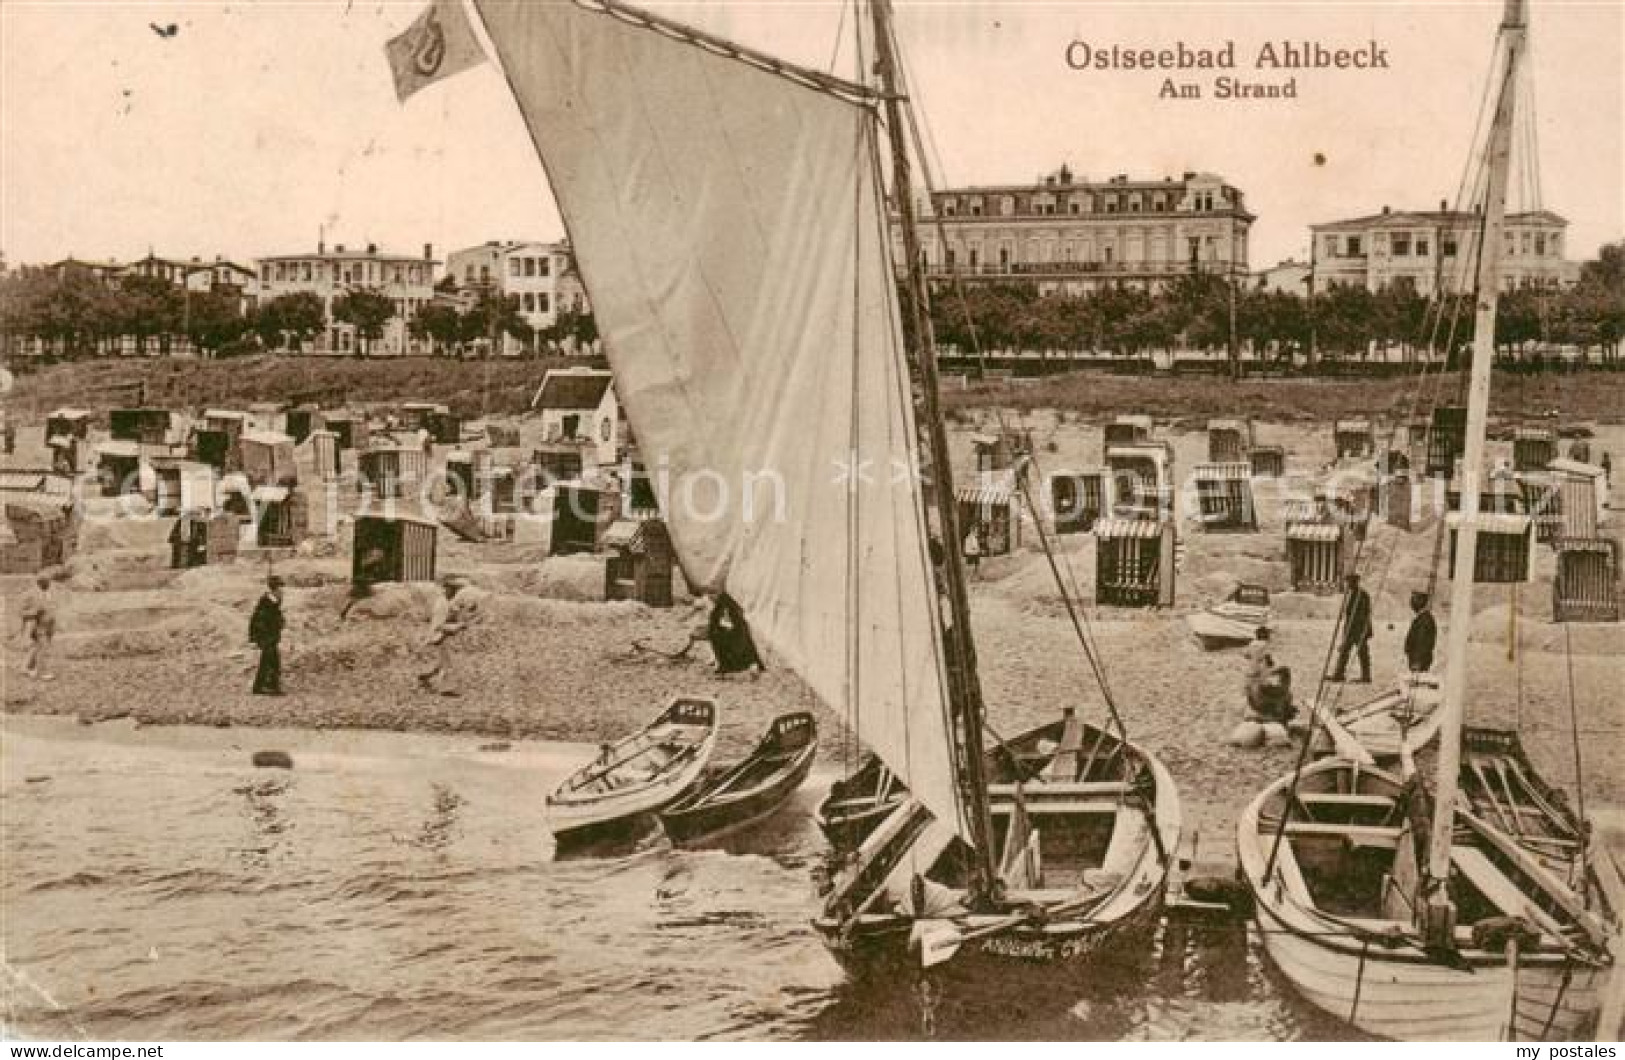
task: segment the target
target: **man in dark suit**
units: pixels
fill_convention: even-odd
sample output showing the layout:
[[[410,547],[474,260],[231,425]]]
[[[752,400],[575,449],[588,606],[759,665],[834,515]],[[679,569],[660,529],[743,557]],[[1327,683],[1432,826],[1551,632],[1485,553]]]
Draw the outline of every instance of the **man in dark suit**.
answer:
[[[1437,636],[1437,624],[1429,609],[1429,596],[1422,592],[1412,592],[1410,602],[1414,616],[1407,633],[1404,648],[1409,669],[1416,673],[1427,672],[1431,668]]]
[[[282,606],[282,578],[273,574],[267,578],[266,590],[259,599],[252,614],[249,626],[249,639],[261,652],[252,690],[253,694],[282,696],[281,678],[280,640],[284,625]]]
[[[1342,618],[1342,637],[1335,669],[1329,680],[1344,681],[1350,654],[1356,654],[1360,665],[1359,683],[1371,683],[1371,668],[1369,642],[1372,636],[1372,605],[1368,593],[1362,588],[1358,574],[1348,574],[1345,580],[1346,590]]]

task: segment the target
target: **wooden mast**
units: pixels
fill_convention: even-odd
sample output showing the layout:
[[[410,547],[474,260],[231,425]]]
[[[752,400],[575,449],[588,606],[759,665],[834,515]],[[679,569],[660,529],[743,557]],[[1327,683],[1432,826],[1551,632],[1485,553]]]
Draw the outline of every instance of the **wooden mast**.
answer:
[[[1458,791],[1466,683],[1470,667],[1468,652],[1472,622],[1481,470],[1484,458],[1503,249],[1502,244],[1517,77],[1527,30],[1524,0],[1506,0],[1500,31],[1506,58],[1494,117],[1484,149],[1488,171],[1476,281],[1476,314],[1460,492],[1460,520],[1457,532],[1445,661],[1442,715],[1423,911],[1423,932],[1431,943],[1453,949],[1455,911],[1446,887],[1450,869]]]
[[[892,158],[893,192],[900,220],[907,286],[907,334],[921,389],[920,413],[930,457],[940,527],[944,538],[942,564],[951,624],[944,635],[949,653],[950,709],[960,728],[956,758],[974,854],[971,894],[974,904],[986,904],[994,895],[997,881],[985,773],[982,733],[985,714],[974,649],[953,477],[940,407],[936,357],[913,198],[897,60],[890,0],[872,0],[876,63]]]

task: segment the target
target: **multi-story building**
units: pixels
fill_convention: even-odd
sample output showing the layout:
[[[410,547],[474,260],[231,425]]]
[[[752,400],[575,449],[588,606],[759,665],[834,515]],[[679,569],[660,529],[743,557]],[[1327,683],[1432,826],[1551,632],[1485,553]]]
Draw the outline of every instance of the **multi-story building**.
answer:
[[[1319,289],[1332,285],[1360,285],[1374,292],[1396,282],[1412,284],[1420,295],[1459,293],[1471,287],[1482,218],[1478,212],[1451,210],[1442,201],[1437,211],[1394,211],[1385,205],[1378,214],[1311,226],[1314,249],[1314,283]],[[1544,210],[1507,215],[1500,283],[1505,291],[1526,285],[1569,285],[1578,279],[1578,264],[1562,257],[1567,220],[1552,212]]]
[[[1080,181],[1065,166],[1036,184],[954,188],[932,193],[921,209],[920,237],[928,275],[935,280],[956,274],[966,281],[1033,283],[1041,293],[1081,294],[1110,284],[1154,288],[1196,270],[1244,280],[1247,273],[1248,232],[1255,217],[1246,210],[1243,193],[1217,175],[1187,172],[1179,179],[1133,180],[1121,175],[1102,182]]]
[[[290,294],[309,291],[322,300],[327,318],[319,348],[342,354],[359,349],[354,327],[334,318],[334,303],[348,291],[371,290],[382,294],[393,301],[395,313],[385,325],[383,335],[368,346],[368,354],[389,355],[428,352],[427,342],[410,335],[409,324],[418,311],[433,300],[435,271],[438,264],[430,244],[425,244],[421,257],[381,252],[372,244],[361,250],[347,250],[341,243],[330,250],[321,242],[314,253],[271,256],[258,259],[259,296],[262,303]]]
[[[521,315],[532,332],[531,345],[536,341],[534,333],[552,326],[564,312],[586,313],[585,293],[577,275],[568,242],[494,241],[450,253],[447,263],[447,278],[455,283],[461,292],[489,291],[518,298]],[[511,335],[503,336],[503,353],[516,355],[525,344]]]
[[[1269,268],[1260,271],[1254,275],[1253,280],[1255,289],[1269,293],[1284,293],[1304,296],[1308,295],[1308,284],[1312,266],[1292,259],[1286,259]]]

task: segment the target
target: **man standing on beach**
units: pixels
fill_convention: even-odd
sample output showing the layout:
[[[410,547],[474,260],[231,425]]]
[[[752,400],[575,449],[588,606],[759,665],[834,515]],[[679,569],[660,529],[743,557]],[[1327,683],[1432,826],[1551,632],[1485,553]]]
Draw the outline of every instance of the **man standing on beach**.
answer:
[[[283,631],[282,593],[283,579],[274,573],[267,578],[265,591],[259,599],[252,614],[249,627],[249,640],[261,651],[252,690],[252,694],[279,696],[284,694],[281,687],[280,639]]]
[[[1346,669],[1350,654],[1357,654],[1361,672],[1358,683],[1371,683],[1371,668],[1369,642],[1372,636],[1372,620],[1371,601],[1367,592],[1362,588],[1358,574],[1348,574],[1345,580],[1346,590],[1342,618],[1342,637],[1336,667],[1329,680],[1339,682],[1346,680]]]
[[[1437,634],[1436,622],[1429,609],[1429,595],[1422,592],[1412,592],[1410,602],[1414,616],[1407,632],[1404,648],[1409,669],[1414,673],[1424,673],[1430,670],[1432,664]]]
[[[47,660],[56,625],[56,601],[51,591],[52,579],[42,573],[37,579],[36,590],[24,600],[21,610],[23,624],[22,635],[29,645],[29,653],[24,673],[29,677],[44,681],[52,680],[53,676],[46,671]]]

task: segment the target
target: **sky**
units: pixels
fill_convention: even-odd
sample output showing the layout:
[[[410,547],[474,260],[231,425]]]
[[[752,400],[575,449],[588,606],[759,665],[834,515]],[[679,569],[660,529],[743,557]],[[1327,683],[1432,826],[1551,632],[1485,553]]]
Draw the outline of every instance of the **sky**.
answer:
[[[556,239],[563,234],[544,176],[500,72],[488,63],[396,102],[383,44],[415,19],[426,0],[234,0],[228,3],[113,3],[7,0],[0,4],[0,249],[9,264],[79,258],[254,256],[312,250],[318,240],[413,253],[432,242],[436,253],[494,239]],[[1032,182],[1065,163],[1081,178],[1178,176],[1187,171],[1216,172],[1243,190],[1252,213],[1251,265],[1308,256],[1308,224],[1394,208],[1427,209],[1455,196],[1487,76],[1501,3],[1172,3],[897,0],[899,34],[934,154],[937,186]],[[1625,233],[1625,2],[1536,2],[1532,15],[1531,82],[1538,142],[1539,204],[1570,219],[1568,256],[1583,259]],[[1072,70],[1065,60],[1073,40],[1094,48],[1235,47],[1238,80],[1281,83],[1292,71],[1253,70],[1254,56],[1269,41],[1385,49],[1387,69],[1296,71],[1296,99],[1215,100],[1210,71]],[[852,74],[851,20],[836,0],[698,0],[646,5],[806,65]],[[1164,77],[1199,83],[1204,99],[1158,99]],[[1513,207],[1536,205],[1532,181],[1516,180]]]

